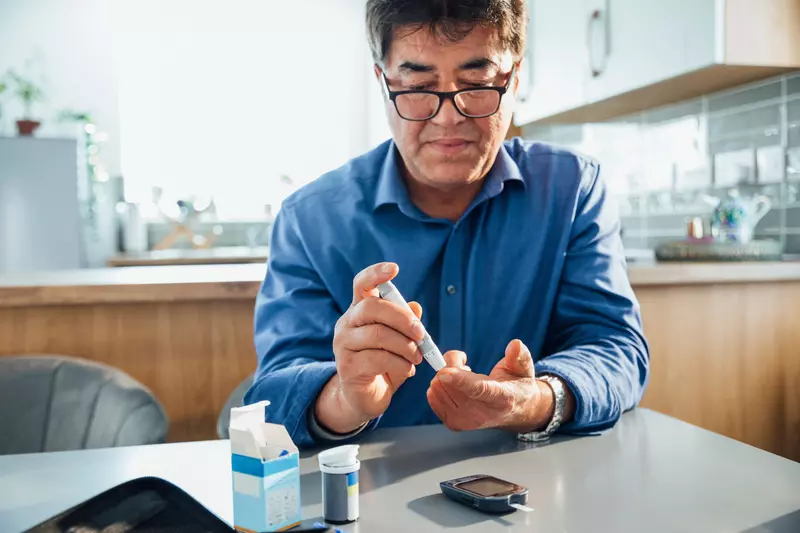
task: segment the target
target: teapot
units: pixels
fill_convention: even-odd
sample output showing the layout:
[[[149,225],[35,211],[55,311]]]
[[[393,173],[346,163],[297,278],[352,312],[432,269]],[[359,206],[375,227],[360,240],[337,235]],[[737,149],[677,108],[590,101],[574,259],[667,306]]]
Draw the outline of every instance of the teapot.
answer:
[[[744,244],[751,241],[756,225],[772,207],[771,199],[763,195],[758,195],[751,198],[740,197],[736,194],[727,199],[719,201],[713,212],[712,225],[712,233],[716,239],[725,242],[736,242]]]

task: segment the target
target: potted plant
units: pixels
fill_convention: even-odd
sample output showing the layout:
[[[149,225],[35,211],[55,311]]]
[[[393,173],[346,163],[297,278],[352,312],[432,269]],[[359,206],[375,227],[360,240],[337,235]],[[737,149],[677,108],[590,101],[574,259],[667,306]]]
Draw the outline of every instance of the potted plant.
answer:
[[[18,98],[22,101],[24,111],[22,119],[17,121],[17,127],[20,136],[32,136],[35,131],[41,124],[39,121],[33,119],[32,110],[33,104],[43,99],[44,95],[42,89],[33,81],[22,76],[11,70],[8,74],[9,82]]]

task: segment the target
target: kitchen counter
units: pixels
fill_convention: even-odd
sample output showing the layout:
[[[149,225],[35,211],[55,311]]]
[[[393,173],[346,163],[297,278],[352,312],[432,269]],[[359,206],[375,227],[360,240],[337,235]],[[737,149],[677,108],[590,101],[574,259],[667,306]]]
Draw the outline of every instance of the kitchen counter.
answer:
[[[265,263],[268,256],[269,248],[265,246],[256,247],[242,246],[228,246],[203,249],[177,249],[155,250],[139,253],[120,254],[112,257],[106,262],[109,267],[141,266],[172,265],[232,264],[251,263]]]
[[[707,263],[677,262],[654,262],[634,262],[629,264],[629,277],[634,288],[649,286],[739,283],[790,281],[800,281],[800,261],[762,262],[711,262]]]
[[[266,263],[249,264],[198,265],[131,267],[61,271],[0,276],[0,307],[75,304],[254,299],[266,271]],[[642,263],[634,262],[629,265],[629,277],[634,288],[640,287],[793,281],[800,281],[800,261],[794,262],[708,263]]]
[[[259,264],[161,266],[144,266],[47,272],[0,276],[0,307],[8,307],[38,305],[42,306],[72,304],[167,302],[213,300],[253,300],[266,273],[266,263]]]

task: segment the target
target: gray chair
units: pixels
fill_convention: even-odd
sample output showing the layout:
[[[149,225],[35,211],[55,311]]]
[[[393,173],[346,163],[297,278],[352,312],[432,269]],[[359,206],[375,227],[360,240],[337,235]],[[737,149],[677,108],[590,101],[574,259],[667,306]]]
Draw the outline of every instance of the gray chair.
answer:
[[[242,382],[237,386],[235,390],[231,393],[222,409],[218,418],[217,427],[217,434],[221,439],[225,439],[229,438],[229,431],[230,409],[234,407],[238,407],[242,405],[244,396],[250,387],[254,379],[254,375],[250,375]]]
[[[120,370],[100,364],[72,357],[41,355],[0,357],[0,454],[31,453],[161,443],[166,439],[169,423],[164,409],[149,390]]]

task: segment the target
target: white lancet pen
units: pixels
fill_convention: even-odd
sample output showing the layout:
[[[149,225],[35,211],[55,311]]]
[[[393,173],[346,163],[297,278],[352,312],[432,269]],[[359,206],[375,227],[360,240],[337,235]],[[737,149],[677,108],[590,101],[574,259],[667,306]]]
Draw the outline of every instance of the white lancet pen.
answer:
[[[446,362],[438,347],[436,346],[428,332],[426,331],[423,339],[416,342],[421,352],[423,357],[433,368],[437,372],[446,366]],[[391,281],[379,284],[377,288],[381,298],[396,304],[410,309],[409,305]]]

